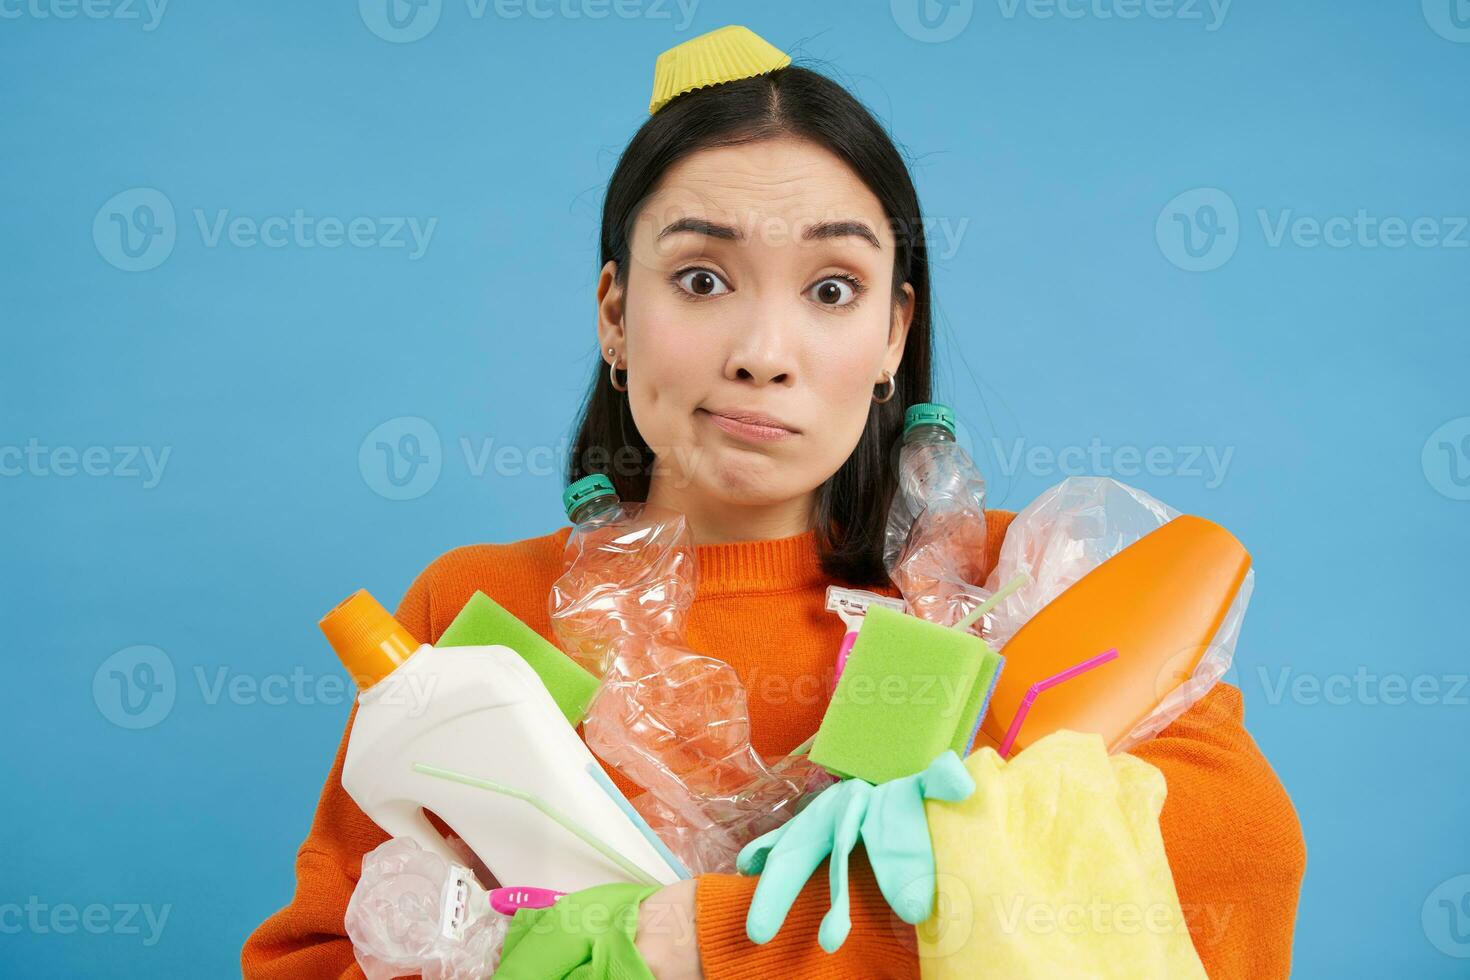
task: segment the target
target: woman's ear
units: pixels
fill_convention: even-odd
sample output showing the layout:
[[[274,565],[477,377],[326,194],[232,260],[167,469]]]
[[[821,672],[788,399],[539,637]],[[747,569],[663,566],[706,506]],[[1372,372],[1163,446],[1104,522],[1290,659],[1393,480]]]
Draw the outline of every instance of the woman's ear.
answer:
[[[613,261],[608,261],[601,270],[597,290],[599,356],[607,360],[606,351],[610,346],[621,354],[625,344],[624,317],[626,287],[617,281],[618,265]]]
[[[889,335],[889,341],[883,364],[895,374],[902,359],[914,311],[914,292],[911,284],[905,282],[901,288],[902,298],[894,303]]]

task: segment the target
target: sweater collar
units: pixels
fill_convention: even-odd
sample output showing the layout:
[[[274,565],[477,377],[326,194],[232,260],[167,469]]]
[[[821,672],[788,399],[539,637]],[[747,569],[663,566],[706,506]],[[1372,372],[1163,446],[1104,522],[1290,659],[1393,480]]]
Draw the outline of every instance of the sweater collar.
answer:
[[[787,537],[700,545],[695,548],[699,571],[699,595],[703,597],[735,593],[772,592],[808,588],[824,584],[829,579],[821,567],[817,549],[815,529]]]
[[[795,535],[780,538],[697,545],[695,549],[699,577],[697,595],[701,598],[725,595],[788,591],[821,586],[830,581],[821,567],[817,549],[815,528]],[[563,526],[553,539],[559,552],[573,529],[569,526]]]

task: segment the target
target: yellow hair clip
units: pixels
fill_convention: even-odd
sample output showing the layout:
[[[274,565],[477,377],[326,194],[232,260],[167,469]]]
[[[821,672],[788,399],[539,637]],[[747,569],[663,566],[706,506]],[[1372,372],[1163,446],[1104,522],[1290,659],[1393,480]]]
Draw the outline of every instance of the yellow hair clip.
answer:
[[[656,61],[652,98],[649,109],[651,116],[674,98],[695,89],[756,76],[789,66],[791,58],[747,28],[739,25],[729,25],[693,38],[663,52]]]

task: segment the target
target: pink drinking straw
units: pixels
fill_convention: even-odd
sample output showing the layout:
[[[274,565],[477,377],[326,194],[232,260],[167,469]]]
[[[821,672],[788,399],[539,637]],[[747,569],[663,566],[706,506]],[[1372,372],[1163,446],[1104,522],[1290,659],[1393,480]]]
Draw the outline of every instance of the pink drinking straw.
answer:
[[[1097,666],[1117,658],[1119,652],[1114,648],[1087,659],[1052,676],[1031,685],[1024,696],[1012,720],[999,749],[999,755],[1003,758],[1009,758],[1010,752],[1028,713],[1037,697],[1041,692],[1073,678]]]

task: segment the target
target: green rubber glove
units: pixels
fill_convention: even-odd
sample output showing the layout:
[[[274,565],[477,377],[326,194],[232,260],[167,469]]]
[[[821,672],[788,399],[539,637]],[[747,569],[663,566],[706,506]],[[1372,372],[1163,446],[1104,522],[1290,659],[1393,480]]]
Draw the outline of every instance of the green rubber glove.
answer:
[[[848,859],[855,844],[861,838],[883,896],[903,921],[918,925],[933,913],[935,862],[923,803],[924,799],[965,800],[976,790],[973,779],[953,749],[940,755],[921,773],[874,785],[852,778],[829,787],[788,823],[750,842],[737,856],[737,869],[743,874],[761,874],[747,917],[747,937],[759,945],[774,937],[811,874],[830,854],[829,877],[831,905],[818,930],[819,945],[830,954],[838,950],[851,929],[848,890]]]
[[[519,909],[512,920],[503,947],[500,966],[492,976],[498,980],[655,980],[634,943],[640,904],[661,887],[617,882],[565,895],[547,909]]]

